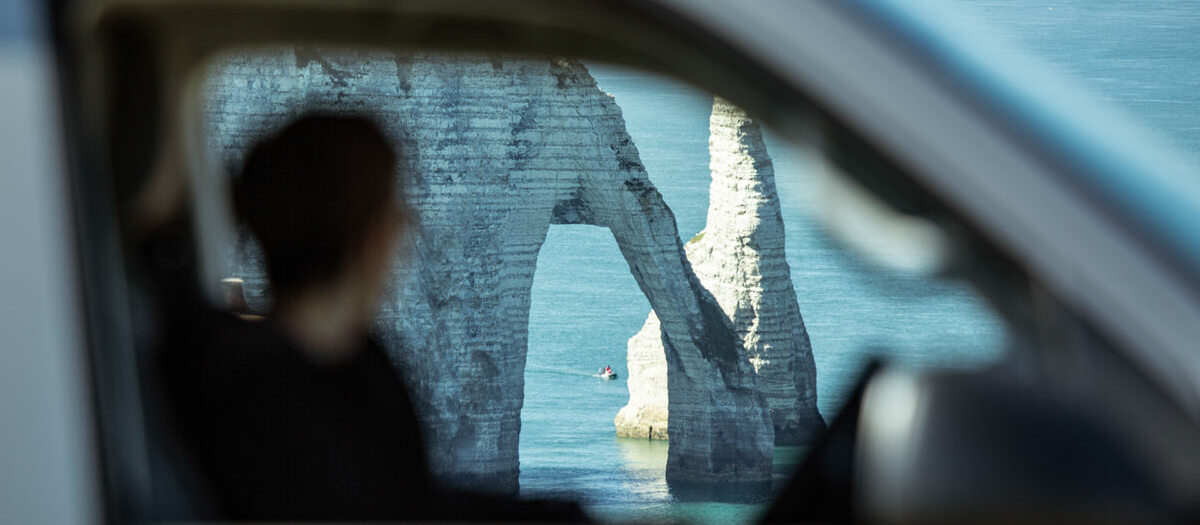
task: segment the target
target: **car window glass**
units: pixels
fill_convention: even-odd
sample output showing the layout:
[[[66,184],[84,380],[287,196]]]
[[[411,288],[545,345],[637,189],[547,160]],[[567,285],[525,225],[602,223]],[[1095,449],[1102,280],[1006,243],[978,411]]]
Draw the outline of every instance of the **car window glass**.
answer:
[[[229,52],[215,59],[200,79],[208,154],[226,178],[237,172],[248,145],[290,118],[307,111],[367,113],[393,138],[407,179],[406,196],[420,221],[397,262],[374,327],[408,381],[425,427],[434,472],[453,486],[518,491],[524,497],[581,499],[597,517],[616,519],[682,518],[711,523],[752,520],[819,431],[840,409],[854,380],[872,357],[917,368],[984,367],[1003,358],[1008,331],[971,287],[921,271],[938,249],[879,217],[854,219],[859,208],[838,208],[840,220],[854,222],[859,245],[891,248],[900,269],[885,269],[843,245],[821,219],[830,217],[828,181],[841,180],[817,144],[790,143],[732,104],[667,77],[611,65],[563,58],[402,52],[294,45]],[[723,448],[714,442],[701,446],[688,418],[715,418],[714,429],[740,418],[736,447],[763,451],[772,457],[752,488],[668,485],[668,471],[702,477],[688,465],[672,464],[672,452],[693,459]],[[241,280],[248,310],[264,314],[271,306],[260,255],[247,232],[230,232],[225,277]],[[665,430],[669,391],[683,409]]]

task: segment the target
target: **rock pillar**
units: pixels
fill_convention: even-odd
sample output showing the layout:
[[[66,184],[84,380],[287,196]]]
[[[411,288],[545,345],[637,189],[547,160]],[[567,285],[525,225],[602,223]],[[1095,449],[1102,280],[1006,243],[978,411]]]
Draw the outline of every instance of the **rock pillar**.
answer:
[[[732,321],[740,356],[750,361],[758,378],[757,385],[767,402],[773,422],[775,443],[782,445],[805,443],[825,427],[816,407],[815,367],[811,347],[800,313],[785,253],[784,230],[774,178],[773,164],[765,148],[760,127],[740,109],[719,98],[714,101],[710,125],[710,202],[706,228],[686,245],[686,252],[695,274]],[[664,386],[671,370],[664,365],[662,340],[654,335],[660,332],[658,316],[652,311],[642,329],[628,344],[630,402],[615,418],[618,435],[660,438],[662,425],[675,422],[669,401],[670,390]]]

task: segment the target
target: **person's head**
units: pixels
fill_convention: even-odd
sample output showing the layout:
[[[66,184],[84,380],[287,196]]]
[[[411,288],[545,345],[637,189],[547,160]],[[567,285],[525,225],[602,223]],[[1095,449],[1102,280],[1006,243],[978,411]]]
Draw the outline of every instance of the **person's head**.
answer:
[[[386,274],[394,240],[403,226],[402,188],[397,188],[397,157],[383,134],[375,124],[364,117],[318,115],[300,117],[254,147],[247,156],[241,175],[235,179],[235,206],[239,217],[260,243],[273,293],[277,301],[317,288],[341,284],[348,276],[377,288]]]

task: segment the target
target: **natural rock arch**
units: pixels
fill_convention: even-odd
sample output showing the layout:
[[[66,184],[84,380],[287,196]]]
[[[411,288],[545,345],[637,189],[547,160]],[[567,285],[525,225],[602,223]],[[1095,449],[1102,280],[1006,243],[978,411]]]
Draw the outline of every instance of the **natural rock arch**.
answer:
[[[610,229],[639,286],[661,319],[663,349],[671,370],[667,379],[671,425],[666,479],[674,481],[769,481],[773,438],[771,419],[748,360],[740,354],[730,320],[696,278],[684,253],[672,213],[648,178],[615,101],[600,91],[582,64],[563,60],[503,59],[461,55],[413,55],[290,48],[226,56],[217,66],[204,89],[214,145],[236,166],[247,144],[301,109],[368,111],[381,121],[408,163],[408,199],[419,211],[422,223],[413,239],[411,258],[396,265],[397,277],[374,323],[408,378],[427,430],[432,462],[443,478],[456,485],[516,491],[518,475],[518,448],[531,287],[537,255],[550,224],[592,224]],[[261,307],[266,300],[256,251],[243,237],[232,265],[245,280],[250,301]]]

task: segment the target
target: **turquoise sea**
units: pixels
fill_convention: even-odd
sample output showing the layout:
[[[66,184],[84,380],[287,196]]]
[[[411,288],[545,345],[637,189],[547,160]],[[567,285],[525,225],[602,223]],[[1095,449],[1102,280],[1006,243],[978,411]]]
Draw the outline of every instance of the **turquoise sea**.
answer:
[[[615,438],[612,418],[627,400],[626,340],[640,329],[649,309],[607,229],[583,226],[552,226],[540,254],[533,289],[520,450],[523,496],[580,498],[594,515],[607,519],[670,520],[717,523],[750,521],[761,511],[770,494],[688,494],[669,491],[663,476],[668,443]],[[826,420],[833,418],[866,359],[877,354],[912,367],[978,366],[1001,357],[1007,336],[1002,322],[964,285],[883,272],[868,266],[834,243],[805,210],[811,191],[809,159],[768,134],[768,149],[774,158],[787,236],[787,258],[817,364],[819,407]],[[1158,132],[1185,155],[1200,159],[1200,34],[1200,1],[1157,2],[1086,0],[1038,2],[1027,0],[961,0],[962,16],[988,25],[1017,45],[1081,81],[1089,97],[1116,104]],[[674,212],[683,240],[703,230],[708,202],[708,124],[711,96],[663,78],[597,64],[588,64],[602,89],[614,95],[650,176]],[[783,479],[804,451],[796,446],[776,450],[777,478]],[[594,376],[596,368],[610,364],[622,379],[607,382]]]

